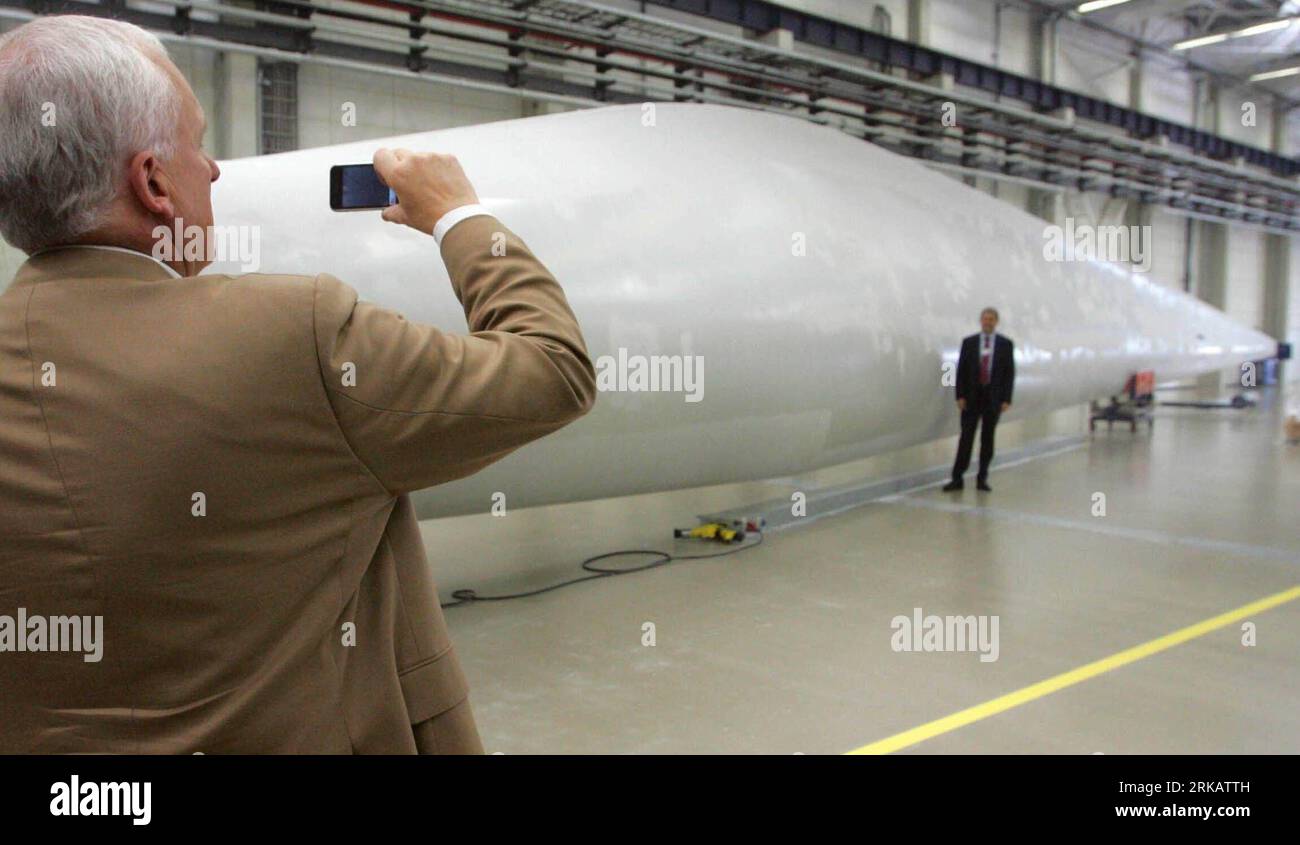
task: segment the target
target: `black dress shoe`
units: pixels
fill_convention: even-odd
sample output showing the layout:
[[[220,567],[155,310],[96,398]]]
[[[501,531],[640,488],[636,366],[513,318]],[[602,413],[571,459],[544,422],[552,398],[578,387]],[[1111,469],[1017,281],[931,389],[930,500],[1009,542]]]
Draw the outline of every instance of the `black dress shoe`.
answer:
[[[986,481],[982,480],[977,480],[977,490],[984,492],[991,492],[992,488],[988,485]]]
[[[960,481],[951,481],[942,487],[942,492],[954,492],[964,490],[964,483]]]

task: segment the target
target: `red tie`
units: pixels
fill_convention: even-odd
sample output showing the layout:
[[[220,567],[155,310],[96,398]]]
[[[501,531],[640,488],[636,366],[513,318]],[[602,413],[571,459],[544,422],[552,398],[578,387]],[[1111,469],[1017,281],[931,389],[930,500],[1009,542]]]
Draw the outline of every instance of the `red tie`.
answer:
[[[984,351],[981,358],[980,385],[988,385],[990,382],[990,365],[991,361],[990,346],[991,339],[988,335],[984,335]]]

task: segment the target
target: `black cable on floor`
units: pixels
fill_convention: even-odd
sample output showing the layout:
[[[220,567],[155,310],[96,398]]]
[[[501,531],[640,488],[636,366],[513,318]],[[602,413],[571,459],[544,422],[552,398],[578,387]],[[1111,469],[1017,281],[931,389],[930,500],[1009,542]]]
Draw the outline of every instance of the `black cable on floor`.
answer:
[[[526,592],[491,596],[481,596],[471,589],[456,590],[451,594],[453,601],[443,603],[440,607],[447,608],[478,602],[511,600],[534,596],[586,581],[644,571],[666,565],[675,561],[707,559],[730,555],[756,547],[763,542],[763,531],[750,531],[747,536],[757,535],[757,541],[746,542],[723,551],[705,554],[675,556],[659,550],[625,550],[606,553],[585,559],[580,567],[593,574],[572,579],[549,586]],[[655,555],[657,559],[643,565],[625,568],[608,569],[595,566],[598,561],[626,555]]]

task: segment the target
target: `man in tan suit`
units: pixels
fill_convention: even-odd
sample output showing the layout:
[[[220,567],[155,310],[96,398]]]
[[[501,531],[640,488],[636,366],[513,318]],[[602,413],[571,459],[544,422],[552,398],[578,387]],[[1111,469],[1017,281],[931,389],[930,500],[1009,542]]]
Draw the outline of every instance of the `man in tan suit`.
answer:
[[[483,209],[454,157],[380,150],[374,166],[401,199],[383,217],[435,237],[472,334],[448,334],[368,303],[332,276],[197,276],[203,262],[151,258],[155,226],[211,225],[210,187],[219,169],[200,147],[205,125],[198,101],[157,40],[128,25],[85,17],[40,18],[0,38],[0,234],[30,255],[0,300],[0,752],[253,753],[481,753],[481,746],[407,493],[472,474],[590,410],[596,382],[579,327],[560,286],[517,235]],[[57,123],[41,124],[43,103],[53,103]],[[505,255],[491,253],[497,235],[505,237]]]

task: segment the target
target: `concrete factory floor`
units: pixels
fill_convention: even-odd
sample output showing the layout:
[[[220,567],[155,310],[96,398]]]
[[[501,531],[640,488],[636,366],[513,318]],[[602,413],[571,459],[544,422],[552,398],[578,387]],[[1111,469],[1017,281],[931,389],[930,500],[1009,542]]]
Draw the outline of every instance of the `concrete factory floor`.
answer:
[[[1082,448],[993,471],[993,494],[944,494],[933,487],[768,535],[761,547],[716,560],[675,563],[655,570],[573,586],[538,597],[448,609],[447,616],[473,691],[472,700],[487,750],[506,753],[839,753],[858,749],[979,705],[960,719],[873,748],[908,753],[1300,753],[1300,475],[1300,447],[1283,444],[1278,409],[1248,411],[1160,409],[1153,434],[1102,430]],[[499,521],[491,545],[502,556],[538,554],[538,538],[570,524],[600,522],[600,542],[573,561],[572,576],[582,555],[645,546],[645,520],[657,518],[655,495],[584,504],[526,510]],[[916,607],[925,615],[998,616],[997,660],[982,661],[978,652],[895,651],[891,619],[912,616]],[[447,551],[438,534],[457,530],[457,519],[425,523],[432,561]],[[1116,655],[1050,690],[1033,685]],[[1148,643],[1168,647],[1146,656],[1125,651]],[[657,547],[699,552],[695,544],[668,540]],[[1094,516],[1094,493],[1105,493],[1105,516]],[[654,623],[655,646],[641,644],[646,622]],[[1272,605],[1214,618],[1271,597]],[[1253,623],[1254,645],[1243,645],[1245,623]],[[454,587],[483,585],[441,583],[445,601]]]

